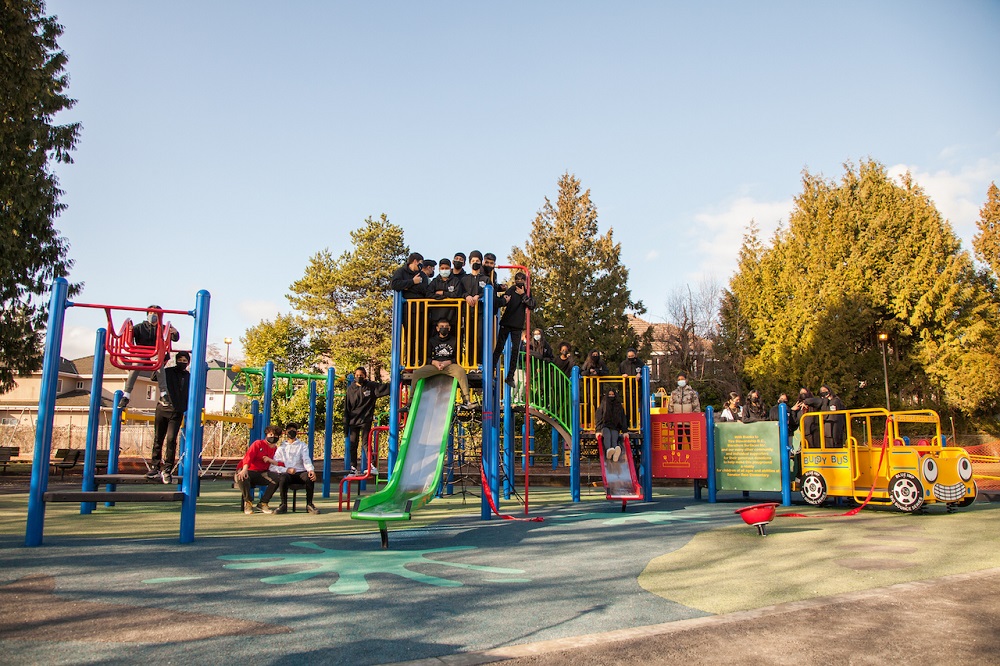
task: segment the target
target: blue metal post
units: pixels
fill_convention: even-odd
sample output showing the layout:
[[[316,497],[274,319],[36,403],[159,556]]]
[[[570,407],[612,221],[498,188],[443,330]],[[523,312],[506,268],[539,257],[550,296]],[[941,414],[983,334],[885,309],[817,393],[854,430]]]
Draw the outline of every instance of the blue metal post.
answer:
[[[203,425],[201,416],[204,408],[207,383],[207,362],[206,355],[209,319],[210,295],[207,290],[200,290],[197,295],[194,316],[194,328],[192,341],[191,374],[187,409],[185,419],[185,462],[181,490],[184,496],[182,502],[180,528],[180,543],[190,543],[194,541],[195,520],[199,478],[198,471],[202,448]]]
[[[315,459],[315,436],[316,414],[317,391],[315,380],[309,380],[309,392],[308,443],[310,456],[310,460]]]
[[[263,404],[262,406],[264,427],[271,425],[272,421],[273,389],[274,389],[274,374],[275,370],[273,361],[266,361],[264,368]]]
[[[85,453],[82,477],[82,491],[87,492],[92,492],[96,490],[95,475],[97,442],[98,432],[100,427],[101,403],[105,357],[105,344],[107,332],[105,328],[99,328],[96,333],[95,348],[92,375],[91,393],[89,402],[88,419],[88,425],[85,443]],[[96,509],[96,502],[81,502],[80,511],[81,515],[88,515]]]
[[[120,390],[115,390],[113,397],[113,401],[111,423],[109,441],[108,474],[118,474],[119,470],[120,443],[122,419],[122,411],[120,405],[120,401],[124,393]],[[106,488],[107,492],[112,492],[116,491],[116,484],[112,483],[107,483]],[[113,507],[115,502],[106,502],[105,507]]]
[[[39,401],[38,417],[34,447],[32,473],[26,525],[25,546],[32,547],[42,545],[45,511],[44,495],[47,489],[49,465],[60,359],[61,346],[69,286],[66,278],[57,278],[53,283],[50,299]]]
[[[705,407],[706,431],[707,465],[707,482],[709,501],[712,504],[717,502],[715,449],[714,444],[715,440],[714,411],[711,405]]]
[[[324,458],[322,498],[330,498],[330,492],[332,469],[332,446],[334,411],[334,390],[335,372],[334,367],[329,367],[327,371],[326,398],[326,417],[324,435]]]
[[[351,469],[350,444],[350,428],[345,426],[343,436],[344,436],[343,445],[344,453],[343,462],[344,464],[343,469],[346,471]],[[355,379],[353,373],[348,373],[345,377],[345,382],[346,386],[345,393],[345,412],[346,410],[346,390],[349,390]],[[365,447],[366,443],[359,441],[359,447]],[[362,449],[359,448],[359,456]]]
[[[560,447],[561,439],[558,432],[555,428],[551,428],[551,435],[552,457],[552,469],[555,470],[560,466]]]
[[[779,424],[779,448],[781,479],[781,501],[783,506],[791,506],[791,483],[789,457],[788,418],[787,420],[788,409],[786,403],[779,403],[778,410]]]
[[[483,420],[481,450],[481,463],[489,484],[493,472],[493,461],[495,454],[493,450],[494,434],[496,430],[496,403],[494,377],[495,370],[493,366],[492,357],[494,338],[494,295],[492,285],[487,285],[484,289],[481,301],[482,358],[483,410]],[[493,517],[485,491],[481,497],[481,520],[489,520]]]
[[[580,448],[581,444],[580,405],[580,368],[574,365],[571,375],[571,387],[572,407],[571,418],[572,434],[570,465],[570,479],[571,499],[574,503],[581,501],[580,474]]]
[[[645,501],[652,501],[652,471],[651,436],[650,387],[649,366],[643,365],[641,377],[642,387],[641,405],[642,413],[642,430],[643,434],[642,445],[642,486]]]
[[[390,369],[391,376],[390,383],[389,438],[388,444],[387,463],[388,477],[391,478],[398,453],[399,441],[399,405],[401,397],[402,365],[402,327],[404,316],[404,300],[400,292],[394,291]]]
[[[260,400],[255,399],[251,401],[251,412],[253,420],[250,439],[251,443],[259,439],[263,439],[263,431],[264,425],[261,412]]]
[[[512,398],[513,391],[509,385],[503,383],[503,436],[503,455],[506,474],[503,491],[503,499],[509,499],[514,488],[515,464],[515,456],[517,447],[515,439],[515,421],[513,413]],[[513,376],[511,372],[512,344],[509,336],[503,351],[504,365],[504,375]],[[499,373],[497,387],[501,386]],[[499,506],[499,498],[496,502]]]

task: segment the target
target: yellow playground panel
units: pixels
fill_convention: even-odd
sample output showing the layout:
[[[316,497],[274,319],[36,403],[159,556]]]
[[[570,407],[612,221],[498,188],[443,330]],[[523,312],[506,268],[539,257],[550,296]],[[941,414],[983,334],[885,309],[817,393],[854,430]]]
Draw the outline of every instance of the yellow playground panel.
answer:
[[[482,361],[481,338],[481,312],[477,307],[468,305],[465,299],[413,299],[406,302],[402,331],[402,364],[406,370],[413,370],[429,363],[427,356],[429,337],[435,333],[437,320],[443,317],[449,319],[458,344],[457,363],[467,371],[476,370]]]
[[[891,412],[883,409],[863,409],[832,412],[812,412],[804,415],[800,424],[802,435],[802,459],[801,492],[806,503],[819,505],[829,497],[850,497],[861,503],[871,494],[870,503],[890,505],[903,512],[914,512],[931,503],[944,503],[950,510],[972,504],[978,492],[969,455],[962,447],[943,445],[939,416],[933,410],[922,410]]]
[[[612,388],[616,390],[625,410],[629,431],[634,432],[640,431],[642,427],[641,418],[642,414],[641,405],[642,388],[640,384],[639,377],[634,375],[618,376],[588,376],[580,378],[580,410],[581,430],[585,432],[593,432],[595,428],[595,420],[596,410],[607,391]]]

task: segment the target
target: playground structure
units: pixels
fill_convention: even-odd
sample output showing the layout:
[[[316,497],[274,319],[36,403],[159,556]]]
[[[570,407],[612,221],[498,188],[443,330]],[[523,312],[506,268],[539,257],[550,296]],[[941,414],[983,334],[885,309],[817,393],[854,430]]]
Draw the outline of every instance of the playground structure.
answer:
[[[54,281],[50,299],[39,403],[39,415],[35,441],[25,540],[25,546],[40,546],[43,541],[46,502],[81,502],[81,513],[91,513],[98,501],[117,502],[181,502],[180,543],[193,542],[198,484],[197,465],[191,463],[200,459],[202,440],[202,421],[198,418],[186,419],[181,459],[186,461],[182,469],[180,491],[130,493],[98,491],[94,482],[105,351],[109,347],[109,362],[122,369],[147,369],[164,358],[169,348],[169,336],[162,331],[168,326],[163,319],[164,313],[194,317],[191,357],[191,377],[187,408],[187,414],[201,414],[204,407],[206,387],[206,354],[210,296],[206,290],[198,291],[194,310],[158,310],[157,347],[143,348],[122,337],[131,329],[129,321],[115,332],[112,311],[146,312],[148,308],[75,303],[68,300],[68,282],[62,277]],[[47,492],[55,402],[65,317],[68,309],[74,307],[104,309],[110,328],[97,330],[84,466],[84,485],[80,492]]]

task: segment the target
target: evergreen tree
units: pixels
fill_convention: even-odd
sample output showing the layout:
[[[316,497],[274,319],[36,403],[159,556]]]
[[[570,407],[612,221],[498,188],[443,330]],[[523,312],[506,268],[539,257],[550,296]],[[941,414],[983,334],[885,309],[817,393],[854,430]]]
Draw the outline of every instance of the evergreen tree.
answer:
[[[312,257],[303,277],[291,285],[290,303],[301,315],[301,321],[308,335],[311,349],[317,358],[324,357],[333,362],[340,376],[360,365],[367,366],[370,377],[378,377],[381,368],[388,366],[391,353],[391,322],[393,293],[390,285],[392,272],[404,262],[409,250],[404,241],[403,230],[389,221],[383,213],[378,219],[366,218],[363,226],[350,233],[353,248],[334,259],[329,250],[323,250]]]
[[[241,338],[247,367],[263,368],[267,361],[272,361],[277,372],[306,373],[317,371],[314,366],[315,358],[309,347],[307,333],[294,315],[279,315],[273,320],[265,320],[247,330]],[[301,385],[289,395],[286,381],[275,381],[272,398],[272,419],[274,423],[284,424],[292,421],[306,423],[309,410],[307,385]],[[262,390],[262,383],[255,377],[251,377],[256,389]],[[326,414],[317,406],[318,414]]]
[[[60,111],[72,108],[76,102],[65,95],[69,80],[64,71],[68,59],[56,42],[63,30],[54,17],[44,15],[44,3],[39,0],[5,0],[0,6],[0,394],[13,388],[15,375],[29,373],[42,367],[42,341],[47,318],[45,298],[53,279],[66,276],[73,263],[67,257],[69,245],[52,224],[65,205],[59,201],[62,193],[49,162],[69,163],[79,135],[80,124],[55,125],[53,119]],[[80,285],[72,285],[70,295],[79,293]]]
[[[623,358],[628,347],[639,344],[641,353],[647,350],[651,339],[651,330],[639,341],[628,321],[627,313],[642,314],[646,311],[641,301],[633,300],[628,285],[628,270],[621,262],[621,244],[614,242],[612,229],[603,235],[598,235],[598,215],[589,190],[581,191],[581,181],[567,172],[558,181],[558,193],[555,205],[547,198],[534,220],[530,236],[523,249],[516,246],[511,249],[512,262],[530,267],[532,293],[538,305],[532,314],[532,326],[558,330],[553,343],[567,339],[581,355],[596,348],[608,357],[610,366]]]
[[[980,212],[980,218],[977,224],[979,232],[974,238],[973,243],[977,258],[989,265],[995,277],[1000,275],[1000,190],[994,181],[990,186],[987,193],[987,200]]]

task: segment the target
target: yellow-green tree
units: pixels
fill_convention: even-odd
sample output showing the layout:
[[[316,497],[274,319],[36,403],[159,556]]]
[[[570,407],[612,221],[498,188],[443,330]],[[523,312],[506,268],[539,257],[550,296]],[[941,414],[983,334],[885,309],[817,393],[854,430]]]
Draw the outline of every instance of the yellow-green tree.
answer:
[[[787,229],[779,229],[769,246],[763,247],[755,236],[745,240],[739,269],[731,281],[722,318],[723,334],[739,342],[744,361],[742,371],[751,383],[768,393],[832,383],[849,406],[873,406],[884,402],[879,332],[888,334],[889,379],[896,406],[938,404],[971,413],[992,407],[997,402],[997,321],[992,282],[975,268],[968,253],[925,193],[908,174],[896,184],[881,164],[871,160],[847,167],[839,183],[806,172]],[[740,335],[733,330],[740,322],[750,330]]]
[[[973,243],[977,258],[988,264],[995,276],[1000,276],[1000,190],[994,181],[988,189],[986,202],[980,212],[980,218],[977,223],[978,233],[974,238]]]

